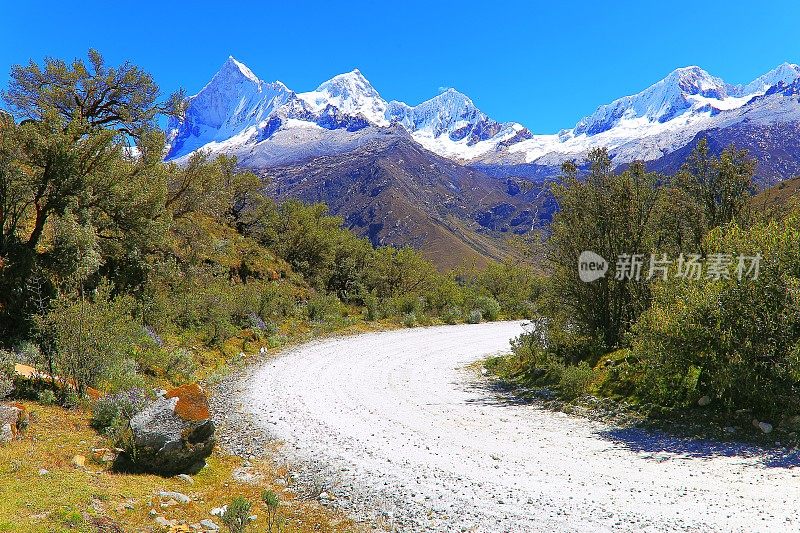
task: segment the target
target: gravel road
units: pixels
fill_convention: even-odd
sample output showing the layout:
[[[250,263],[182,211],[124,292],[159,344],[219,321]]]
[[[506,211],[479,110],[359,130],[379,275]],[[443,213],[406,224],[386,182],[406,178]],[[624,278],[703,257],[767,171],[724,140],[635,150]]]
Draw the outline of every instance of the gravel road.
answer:
[[[376,527],[401,531],[726,531],[788,531],[800,529],[797,504],[800,499],[800,484],[797,451],[768,452],[744,446],[683,440],[627,428],[617,428],[519,403],[495,390],[478,373],[465,368],[470,362],[509,349],[509,339],[522,331],[519,321],[380,332],[309,343],[264,363],[239,384],[241,402],[254,424],[284,444],[281,453],[297,472],[301,483],[324,491],[322,501]]]

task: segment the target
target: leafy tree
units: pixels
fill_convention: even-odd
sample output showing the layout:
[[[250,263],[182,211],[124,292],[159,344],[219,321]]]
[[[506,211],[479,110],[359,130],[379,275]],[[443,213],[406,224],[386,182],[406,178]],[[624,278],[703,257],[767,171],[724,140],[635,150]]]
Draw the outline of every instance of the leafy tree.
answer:
[[[416,251],[408,247],[401,248],[387,247],[382,247],[376,250],[366,276],[365,284],[368,290],[376,289],[379,295],[386,297],[391,297],[415,293],[420,294],[430,290],[439,279],[438,273],[430,262],[426,260]]]
[[[735,220],[742,221],[746,217],[751,195],[754,188],[753,181],[755,162],[749,158],[746,150],[740,150],[731,145],[722,152],[718,158],[712,157],[706,138],[701,138],[674,179],[668,194],[663,197],[669,202],[664,210],[669,220],[665,226],[669,231],[664,235],[669,235],[680,251],[692,247],[693,252],[704,253],[703,238],[712,229]]]
[[[550,284],[550,313],[560,315],[560,322],[568,322],[582,334],[601,342],[607,348],[617,346],[632,323],[647,306],[649,295],[646,284],[625,277],[618,279],[611,273],[614,263],[621,254],[648,256],[653,248],[653,212],[658,200],[658,176],[646,171],[642,163],[635,163],[622,173],[614,174],[606,149],[595,149],[589,155],[589,171],[585,179],[579,179],[576,165],[565,163],[563,184],[553,188],[560,210],[553,219],[551,239],[548,244],[547,260],[552,273]],[[610,262],[609,274],[592,283],[583,283],[578,276],[578,259],[582,251],[593,251]]]
[[[13,67],[9,87],[2,95],[17,122],[5,115],[0,120],[0,259],[4,266],[0,271],[0,311],[5,334],[19,326],[20,312],[28,296],[23,289],[39,263],[47,268],[49,250],[42,238],[53,217],[64,217],[69,210],[78,218],[81,227],[91,226],[108,260],[104,262],[106,274],[120,278],[131,260],[141,256],[163,233],[163,203],[164,183],[160,159],[163,147],[163,135],[155,131],[155,117],[166,109],[156,104],[158,90],[150,76],[128,63],[118,68],[107,67],[98,52],[89,51],[89,63],[76,59],[70,66],[58,59],[47,59],[43,68],[34,63]],[[130,150],[131,141],[137,150]]]
[[[270,533],[281,531],[282,521],[279,516],[279,496],[272,490],[265,489],[262,493],[262,501],[266,507],[267,511],[267,532]]]

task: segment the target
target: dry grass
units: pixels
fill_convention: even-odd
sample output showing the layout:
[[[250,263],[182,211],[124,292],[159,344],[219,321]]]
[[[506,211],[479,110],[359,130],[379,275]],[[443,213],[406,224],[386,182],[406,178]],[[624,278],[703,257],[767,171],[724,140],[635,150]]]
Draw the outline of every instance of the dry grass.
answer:
[[[240,458],[216,453],[209,459],[208,466],[195,476],[192,484],[176,478],[163,478],[151,475],[135,475],[112,473],[108,467],[91,461],[91,449],[106,446],[105,440],[90,428],[88,413],[24,402],[32,414],[32,421],[24,439],[0,448],[0,531],[26,532],[63,531],[115,531],[109,524],[116,524],[120,531],[161,531],[148,513],[153,509],[166,518],[179,520],[185,526],[175,531],[188,531],[187,525],[209,518],[221,525],[220,519],[210,516],[210,510],[230,502],[235,496],[242,495],[254,502],[254,513],[259,517],[251,531],[265,531],[265,510],[260,502],[261,490],[271,487],[281,498],[281,513],[287,520],[286,532],[340,532],[359,531],[358,527],[341,514],[326,509],[314,501],[303,501],[272,481],[286,476],[285,470],[276,468],[268,461],[253,461],[249,471],[258,481],[254,483],[237,482],[233,478],[234,470],[243,466]],[[158,495],[159,491],[177,491],[192,497],[191,503],[162,508]],[[75,467],[71,461],[76,454],[88,457],[84,468]],[[39,475],[40,468],[48,470],[46,475]],[[105,520],[106,530],[97,526]]]

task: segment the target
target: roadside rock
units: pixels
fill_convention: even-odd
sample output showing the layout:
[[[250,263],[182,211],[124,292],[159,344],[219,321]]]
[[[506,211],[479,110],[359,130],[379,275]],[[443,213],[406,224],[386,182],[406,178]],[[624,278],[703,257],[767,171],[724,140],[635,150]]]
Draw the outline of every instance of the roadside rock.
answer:
[[[172,476],[183,473],[196,474],[205,464],[205,459],[213,452],[215,426],[210,417],[207,398],[201,387],[195,383],[167,391],[163,397],[158,398],[131,420],[124,448],[117,461],[117,467],[124,470],[145,471],[167,476]]]
[[[707,406],[711,403],[711,399],[710,397],[706,395],[707,396],[702,396],[698,401],[698,406],[705,407],[703,406]]]
[[[772,432],[773,428],[773,427],[770,423],[764,422],[759,422],[758,426],[761,431],[766,434]]]
[[[178,503],[183,504],[189,503],[191,501],[189,497],[181,493],[172,491],[161,491],[158,496],[162,499],[170,500],[174,500]]]
[[[162,527],[167,528],[171,527],[177,524],[178,523],[174,520],[169,520],[161,516],[157,516],[154,521],[158,525]]]
[[[16,439],[23,433],[29,422],[29,416],[27,410],[22,404],[16,403],[0,404],[0,444],[4,444]]]
[[[200,525],[208,530],[216,531],[220,529],[218,525],[213,521],[209,519],[204,519],[199,522]]]

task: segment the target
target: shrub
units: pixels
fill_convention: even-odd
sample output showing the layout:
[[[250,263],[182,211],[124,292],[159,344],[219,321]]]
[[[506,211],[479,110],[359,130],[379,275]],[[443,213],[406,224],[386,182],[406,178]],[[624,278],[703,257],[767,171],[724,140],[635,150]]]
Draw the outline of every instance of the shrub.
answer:
[[[577,365],[566,365],[561,372],[559,383],[559,390],[567,399],[574,399],[587,393],[593,377],[593,370],[584,360]]]
[[[364,293],[362,297],[364,308],[364,319],[367,321],[376,321],[379,317],[379,300],[375,291],[374,291]]]
[[[165,358],[164,369],[165,376],[174,384],[182,384],[192,381],[197,368],[193,355],[189,350],[183,349],[177,349],[169,352]]]
[[[0,376],[0,401],[10,396],[14,389],[13,382],[4,376]]]
[[[758,224],[744,230],[733,224],[711,231],[705,242],[709,252],[731,254],[733,258],[729,279],[669,280],[658,287],[652,308],[645,313],[634,327],[633,351],[645,376],[640,388],[641,394],[659,403],[674,406],[688,405],[705,395],[715,398],[727,409],[753,409],[761,415],[774,416],[800,412],[800,228],[800,213],[783,221]],[[758,252],[762,256],[758,278],[745,274],[740,281],[735,273],[737,255],[755,256]]]
[[[237,496],[227,507],[224,513],[222,514],[221,519],[231,533],[243,533],[245,530],[250,520],[250,513],[252,506],[251,502],[241,496]]]
[[[104,378],[101,384],[101,389],[111,392],[116,392],[144,386],[144,381],[143,377],[139,372],[139,365],[137,361],[131,358],[124,358],[118,364],[111,367],[106,371]]]
[[[37,366],[42,360],[42,355],[38,345],[29,341],[24,341],[16,347],[17,358],[19,363]]]
[[[148,396],[142,388],[135,388],[101,398],[94,403],[91,424],[94,429],[115,440],[131,419],[146,406],[149,400]]]
[[[504,312],[509,316],[530,318],[537,302],[541,297],[543,282],[529,266],[517,264],[511,261],[502,263],[493,263],[488,266],[476,276],[476,282],[483,289],[488,291],[499,303]]]
[[[406,314],[405,314],[403,318],[403,325],[410,328],[415,326],[417,323],[417,317],[415,313],[411,312]]]
[[[261,493],[262,500],[267,509],[267,532],[269,533],[281,531],[282,522],[278,515],[279,501],[279,497],[274,491],[266,489]]]
[[[267,342],[268,347],[271,349],[277,348],[284,345],[288,342],[288,336],[281,334],[276,334],[268,337]]]
[[[448,307],[441,315],[442,320],[447,324],[455,324],[463,319],[463,312],[460,308],[456,307]]]
[[[474,303],[474,307],[480,310],[483,318],[489,321],[494,321],[498,319],[501,311],[500,304],[494,298],[486,296],[479,296]]]
[[[80,394],[76,391],[72,389],[67,389],[63,394],[62,402],[62,406],[68,409],[76,409],[82,406],[85,402],[85,398]]]
[[[15,356],[12,352],[4,350],[0,350],[0,400],[1,400],[7,397],[13,392],[14,384],[15,368],[14,364],[15,360]]]
[[[466,321],[469,324],[477,324],[481,322],[483,318],[481,310],[477,309],[473,309],[467,316]]]
[[[307,301],[307,313],[310,320],[317,322],[331,322],[340,319],[344,313],[344,307],[340,300],[335,295],[322,293],[316,293]]]
[[[424,299],[414,294],[405,294],[407,295],[393,297],[389,298],[384,301],[385,314],[388,316],[404,316],[412,313],[418,316],[424,314]]]
[[[95,387],[122,363],[124,359],[129,358],[134,346],[143,339],[142,328],[132,319],[133,299],[127,296],[112,297],[111,288],[107,283],[100,286],[93,296],[93,300],[72,298],[64,296],[56,299],[50,312],[36,319],[38,332],[42,338],[50,339],[51,344],[48,353],[53,359],[56,373],[62,377],[74,380],[81,392],[88,386]]]
[[[37,398],[38,402],[43,405],[52,405],[56,403],[57,399],[55,393],[50,389],[43,389],[37,393]]]

